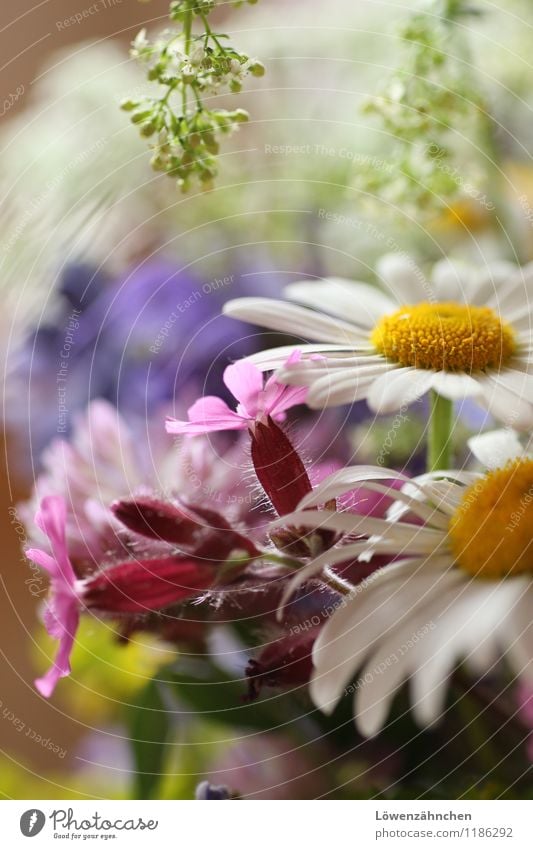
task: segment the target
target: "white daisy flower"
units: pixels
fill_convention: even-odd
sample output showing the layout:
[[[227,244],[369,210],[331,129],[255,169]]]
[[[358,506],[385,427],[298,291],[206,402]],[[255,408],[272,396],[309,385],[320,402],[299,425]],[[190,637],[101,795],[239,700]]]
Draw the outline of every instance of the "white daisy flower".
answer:
[[[317,558],[305,568],[308,575],[362,553],[395,555],[399,560],[376,571],[345,598],[319,634],[313,653],[314,672],[311,684],[312,699],[321,710],[329,714],[344,695],[353,694],[355,722],[362,733],[370,737],[378,732],[385,722],[395,692],[409,678],[414,715],[422,725],[436,721],[443,709],[448,678],[458,661],[463,659],[477,675],[492,669],[505,654],[513,671],[533,686],[533,459],[518,444],[519,454],[510,454],[517,445],[516,434],[492,434],[493,451],[488,434],[483,437],[482,456],[507,454],[508,464],[484,473],[450,472],[432,473],[410,480],[397,496],[401,509],[392,511],[388,521],[315,509],[329,500],[361,484],[375,491],[389,491],[380,481],[398,474],[381,468],[345,469],[331,476],[302,501],[301,509],[282,520],[298,527],[320,527],[368,537],[340,545]]]
[[[503,262],[486,267],[482,272],[446,260],[436,265],[429,281],[409,258],[388,255],[382,258],[377,269],[383,288],[339,279],[300,282],[287,286],[286,296],[301,305],[264,298],[247,298],[230,301],[225,307],[226,314],[277,331],[289,333],[318,344],[298,345],[304,355],[299,363],[284,365],[292,346],[268,350],[252,357],[252,361],[264,369],[280,368],[276,378],[287,384],[309,386],[308,404],[314,409],[366,399],[373,412],[389,413],[419,398],[431,389],[448,399],[474,398],[499,420],[522,430],[533,426],[533,358],[532,323],[533,263],[522,268]]]

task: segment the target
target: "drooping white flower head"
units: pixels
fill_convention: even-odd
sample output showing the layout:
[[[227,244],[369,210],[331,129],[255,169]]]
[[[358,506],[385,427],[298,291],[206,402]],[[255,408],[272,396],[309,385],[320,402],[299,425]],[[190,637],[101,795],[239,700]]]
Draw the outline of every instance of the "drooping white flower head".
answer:
[[[300,362],[286,364],[291,346],[266,351],[254,356],[251,361],[263,369],[278,368],[277,379],[288,384],[310,387],[307,402],[314,409],[366,399],[371,409],[378,413],[389,413],[415,401],[431,389],[452,400],[472,397],[499,420],[520,430],[533,427],[533,361],[532,324],[533,264],[520,268],[503,262],[487,266],[481,271],[446,260],[437,264],[428,280],[411,259],[401,256],[385,256],[378,265],[381,289],[365,283],[336,279],[293,283],[285,289],[287,297],[296,303],[260,298],[230,300],[224,309],[228,315],[299,337],[298,348],[303,352]],[[300,338],[315,343],[302,346]]]

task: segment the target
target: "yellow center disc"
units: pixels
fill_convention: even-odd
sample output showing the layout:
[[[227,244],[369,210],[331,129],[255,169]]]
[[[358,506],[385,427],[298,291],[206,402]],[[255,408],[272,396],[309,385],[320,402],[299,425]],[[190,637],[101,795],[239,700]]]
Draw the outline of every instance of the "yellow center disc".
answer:
[[[451,520],[449,528],[452,550],[457,564],[472,576],[495,579],[518,574],[533,574],[533,459],[515,460],[503,468],[490,472],[466,489],[462,502]]]
[[[516,346],[515,333],[509,325],[501,321],[494,311],[487,307],[467,306],[452,302],[435,304],[425,303],[404,306],[395,312],[382,318],[371,333],[371,341],[377,351],[389,359],[404,366],[469,373],[492,369],[499,369],[514,353]]]

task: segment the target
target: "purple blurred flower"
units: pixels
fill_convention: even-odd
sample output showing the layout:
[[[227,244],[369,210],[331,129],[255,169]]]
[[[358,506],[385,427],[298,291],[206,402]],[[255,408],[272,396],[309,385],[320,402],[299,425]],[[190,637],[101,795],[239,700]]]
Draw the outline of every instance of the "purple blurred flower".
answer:
[[[220,315],[226,298],[255,293],[258,287],[257,276],[236,273],[219,280],[205,281],[168,259],[157,258],[144,261],[117,279],[84,264],[72,264],[65,269],[50,305],[50,318],[32,330],[11,360],[6,423],[26,448],[28,443],[34,459],[54,435],[69,433],[72,423],[72,413],[84,409],[93,398],[107,399],[122,411],[143,418],[176,397],[190,404],[202,391],[218,392],[224,368],[233,361],[249,354],[265,343],[254,331]],[[276,292],[283,281],[279,280],[273,287]]]

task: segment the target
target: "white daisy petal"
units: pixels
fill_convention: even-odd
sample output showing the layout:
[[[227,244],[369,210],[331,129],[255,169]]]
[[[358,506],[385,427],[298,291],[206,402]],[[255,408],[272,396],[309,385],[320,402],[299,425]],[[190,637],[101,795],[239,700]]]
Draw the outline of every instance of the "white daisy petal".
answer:
[[[301,352],[303,358],[315,355],[326,355],[330,352],[334,354],[335,361],[344,356],[352,358],[353,352],[353,348],[347,349],[346,346],[319,344],[317,345],[293,345],[278,347],[262,351],[247,358],[251,362],[263,371],[268,371],[276,369],[284,365],[289,356],[297,350]]]
[[[271,522],[269,527],[274,529],[280,527],[290,526],[317,529],[326,529],[352,535],[378,535],[392,542],[396,542],[399,547],[408,546],[413,553],[428,553],[437,548],[442,542],[444,537],[441,530],[407,523],[394,523],[387,520],[345,512],[337,512],[326,510],[298,510]]]
[[[381,316],[394,311],[396,307],[395,302],[389,298],[377,288],[361,282],[344,280],[336,278],[330,278],[323,281],[305,281],[291,284],[285,288],[284,293],[289,298],[318,310],[323,311],[344,319],[348,317],[357,325],[366,328],[372,328]]]
[[[410,622],[406,628],[396,630],[392,639],[387,643],[380,645],[379,651],[374,654],[368,662],[355,683],[357,687],[354,698],[354,718],[359,731],[362,735],[370,738],[379,733],[385,723],[391,707],[391,703],[399,687],[409,676],[413,658],[399,652],[398,648],[404,640],[409,638],[413,627]]]
[[[504,387],[514,393],[519,397],[529,399],[530,402],[533,401],[533,373],[529,374],[523,371],[519,371],[508,368],[503,368],[500,372],[492,376],[492,380],[499,385]]]
[[[488,469],[494,469],[503,466],[512,459],[519,457],[523,454],[523,449],[519,439],[517,433],[511,429],[503,429],[495,431],[487,432],[470,438],[468,441],[469,448],[476,458]]]
[[[433,620],[435,627],[423,642],[423,654],[426,659],[421,664],[412,681],[412,699],[415,716],[421,724],[428,724],[436,720],[441,712],[450,672],[459,660],[468,660],[474,651],[479,654],[481,646],[486,660],[495,656],[496,629],[508,606],[508,599],[503,597],[496,582],[488,583],[469,580],[464,574],[459,581],[441,594],[440,611]]]
[[[364,661],[365,657],[372,648],[374,640],[384,628],[380,616],[374,614],[384,602],[394,594],[395,588],[404,586],[407,581],[420,570],[421,561],[416,559],[408,559],[374,573],[362,589],[346,599],[327,622],[320,632],[313,648],[313,663],[315,668],[311,683],[311,696],[316,706],[325,712],[331,712],[343,694],[344,688]],[[364,640],[360,640],[354,630],[354,620],[356,629],[361,625],[367,626]]]
[[[346,345],[361,342],[367,342],[367,337],[353,325],[297,305],[266,298],[243,298],[230,301],[224,305],[223,311],[226,315],[277,331],[286,333],[314,341],[337,344],[342,343]]]
[[[400,306],[406,304],[412,304],[429,299],[431,292],[429,283],[414,261],[409,257],[392,253],[383,256],[376,265],[376,271],[383,283],[384,288],[388,295]]]
[[[480,382],[484,390],[481,402],[496,419],[519,430],[530,430],[533,426],[533,407],[531,403],[493,380],[491,375],[487,375],[485,379]]]
[[[391,492],[391,488],[377,483],[369,483],[365,485],[365,489],[388,495],[394,498],[396,504],[401,503],[405,508],[405,513],[413,513],[425,522],[429,526],[445,530],[448,526],[449,520],[447,516],[443,515],[435,505],[425,503],[417,498],[413,498],[404,492],[400,491]]]
[[[473,277],[472,273],[472,269],[465,265],[448,259],[444,259],[434,265],[432,272],[431,279],[438,300],[464,303],[469,301],[469,294],[472,288]]]
[[[429,370],[419,370],[407,367],[394,369],[377,378],[372,384],[367,397],[367,403],[374,412],[382,414],[387,414],[411,404],[418,399],[430,389],[433,382],[435,373]]]
[[[386,720],[394,694],[404,680],[421,667],[423,655],[428,651],[426,643],[431,634],[430,628],[442,607],[442,602],[459,582],[458,574],[452,571],[441,576],[438,595],[429,595],[422,601],[414,605],[400,625],[396,625],[384,640],[380,641],[379,648],[368,661],[361,675],[362,682],[368,674],[373,676],[370,685],[359,688],[356,697],[356,711],[355,720],[361,733],[370,737],[378,733]],[[452,664],[448,655],[448,673]],[[384,674],[377,674],[384,666],[386,670]],[[428,692],[424,688],[424,696]]]
[[[379,466],[350,466],[333,473],[326,478],[310,493],[303,498],[299,505],[300,509],[325,503],[333,498],[350,491],[356,488],[366,481],[389,480],[402,480],[407,482],[411,479],[397,471]]]
[[[516,266],[510,262],[502,261],[492,263],[481,271],[476,277],[475,286],[472,295],[469,295],[470,302],[476,305],[483,306],[487,305],[499,293],[504,292],[509,284],[513,279],[516,273]]]
[[[318,409],[344,403],[350,403],[366,398],[369,390],[379,376],[397,368],[383,361],[374,365],[364,365],[345,370],[339,369],[319,377],[311,386],[307,399],[307,404],[312,408]],[[292,369],[281,369],[279,373],[280,381],[292,384],[295,379],[292,374]]]
[[[514,273],[506,280],[504,285],[495,290],[493,294],[487,301],[487,305],[496,310],[505,317],[508,311],[515,307],[519,307],[533,295],[533,262],[521,268],[514,267]]]
[[[324,568],[336,565],[347,560],[355,559],[364,553],[368,546],[368,540],[352,543],[346,545],[331,549],[315,558],[298,571],[287,585],[281,597],[278,608],[279,618],[281,618],[284,608],[289,600],[300,586],[306,581],[320,574]],[[389,546],[392,552],[397,552],[397,547]]]
[[[464,374],[459,374],[442,371],[437,371],[434,375],[432,383],[432,388],[442,396],[451,400],[460,400],[483,393],[477,381],[471,376]]]

